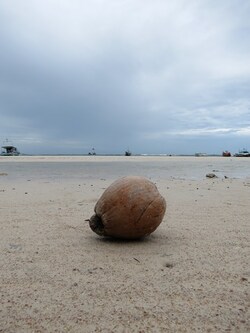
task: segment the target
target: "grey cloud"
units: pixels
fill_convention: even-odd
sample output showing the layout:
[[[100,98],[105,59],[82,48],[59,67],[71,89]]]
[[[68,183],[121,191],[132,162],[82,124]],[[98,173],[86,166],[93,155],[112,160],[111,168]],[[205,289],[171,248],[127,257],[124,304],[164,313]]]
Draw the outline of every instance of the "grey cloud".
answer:
[[[2,46],[0,52],[0,129],[3,136],[11,136],[24,145],[22,150],[47,152],[49,142],[54,148],[54,152],[66,150],[74,145],[77,152],[87,152],[90,146],[94,146],[102,152],[120,152],[128,146],[139,152],[166,152],[175,148],[177,152],[194,152],[198,133],[207,128],[207,140],[203,137],[201,141],[205,149],[215,149],[218,139],[216,129],[231,128],[247,130],[238,132],[237,144],[246,140],[250,121],[249,108],[250,68],[250,46],[247,38],[250,28],[248,20],[250,10],[248,1],[243,1],[240,7],[236,1],[177,1],[173,2],[159,1],[90,1],[26,1],[25,5],[17,1],[0,3],[0,41]],[[186,129],[196,133],[193,139],[183,136]],[[231,133],[223,131],[223,138],[231,139]]]

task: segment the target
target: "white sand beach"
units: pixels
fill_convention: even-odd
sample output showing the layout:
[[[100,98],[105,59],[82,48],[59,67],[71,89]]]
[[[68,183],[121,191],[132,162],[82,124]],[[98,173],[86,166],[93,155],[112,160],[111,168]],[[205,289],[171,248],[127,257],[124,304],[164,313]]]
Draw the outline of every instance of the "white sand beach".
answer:
[[[250,271],[249,267],[250,171],[250,159],[231,158],[159,157],[101,157],[97,156],[73,157],[18,156],[0,159],[0,268],[0,332],[108,332],[248,332],[250,328],[249,317],[249,291]],[[129,242],[102,238],[93,233],[85,220],[92,216],[96,202],[105,189],[116,179],[126,174],[135,174],[147,177],[154,181],[167,203],[167,209],[162,223],[154,233],[144,240]],[[206,178],[207,172],[213,172],[219,177],[211,179]]]

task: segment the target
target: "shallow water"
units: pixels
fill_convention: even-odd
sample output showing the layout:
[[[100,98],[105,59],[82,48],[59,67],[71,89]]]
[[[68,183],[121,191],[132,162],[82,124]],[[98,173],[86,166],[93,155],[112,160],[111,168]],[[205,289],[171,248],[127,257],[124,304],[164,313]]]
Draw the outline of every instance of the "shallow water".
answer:
[[[154,180],[175,178],[180,179],[205,179],[207,173],[214,173],[221,178],[227,177],[232,178],[250,178],[250,158],[224,158],[202,157],[201,158],[193,157],[180,158],[176,157],[163,157],[158,159],[147,157],[135,157],[126,159],[122,158],[120,159],[108,158],[97,160],[73,160],[67,161],[63,160],[59,161],[23,161],[1,160],[0,167],[0,175],[5,173],[9,174],[7,176],[1,175],[0,182],[6,181],[10,179],[17,180],[25,180],[34,179],[59,181],[93,179],[113,179],[128,175],[137,175],[146,177]]]

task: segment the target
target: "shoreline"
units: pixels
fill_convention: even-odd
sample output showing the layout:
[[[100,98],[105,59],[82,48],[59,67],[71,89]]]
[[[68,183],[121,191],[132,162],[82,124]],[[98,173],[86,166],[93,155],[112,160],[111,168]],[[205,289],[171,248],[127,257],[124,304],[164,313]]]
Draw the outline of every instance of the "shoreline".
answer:
[[[250,179],[250,158],[213,157],[153,156],[57,156],[19,156],[17,157],[8,157],[0,158],[0,173],[7,173],[10,178],[18,179],[32,176],[39,178],[44,177],[48,174],[50,178],[66,178],[70,180],[71,176],[74,179],[78,178],[79,180],[83,177],[98,178],[113,178],[129,175],[135,175],[144,176],[153,180],[174,178],[179,179],[187,179],[194,180],[205,179],[207,173],[214,173],[218,178],[222,179],[227,178],[246,179]]]
[[[147,155],[140,154],[142,155],[133,155],[129,156],[119,155],[30,155],[8,156],[0,156],[0,162],[7,162],[11,161],[15,162],[19,162],[26,161],[24,162],[45,161],[47,162],[56,161],[107,161],[105,160],[112,161],[129,161],[142,160],[140,161],[146,160],[157,161],[177,159],[180,160],[188,160],[192,159],[199,160],[230,160],[234,159],[239,160],[250,160],[250,157],[238,157],[234,156],[226,157],[219,155],[210,155],[199,157],[192,155]]]

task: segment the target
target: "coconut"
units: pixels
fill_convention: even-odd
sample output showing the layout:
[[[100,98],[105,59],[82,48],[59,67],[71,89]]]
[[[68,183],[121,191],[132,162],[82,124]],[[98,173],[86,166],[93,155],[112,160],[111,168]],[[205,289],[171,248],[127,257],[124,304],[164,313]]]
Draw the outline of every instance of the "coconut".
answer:
[[[159,226],[162,221],[166,208],[166,202],[159,192],[155,184],[143,177],[133,176],[129,176],[118,179],[107,188],[97,202],[94,209],[95,213],[90,219],[89,222],[90,227],[97,235],[125,239],[138,239],[149,235]]]

